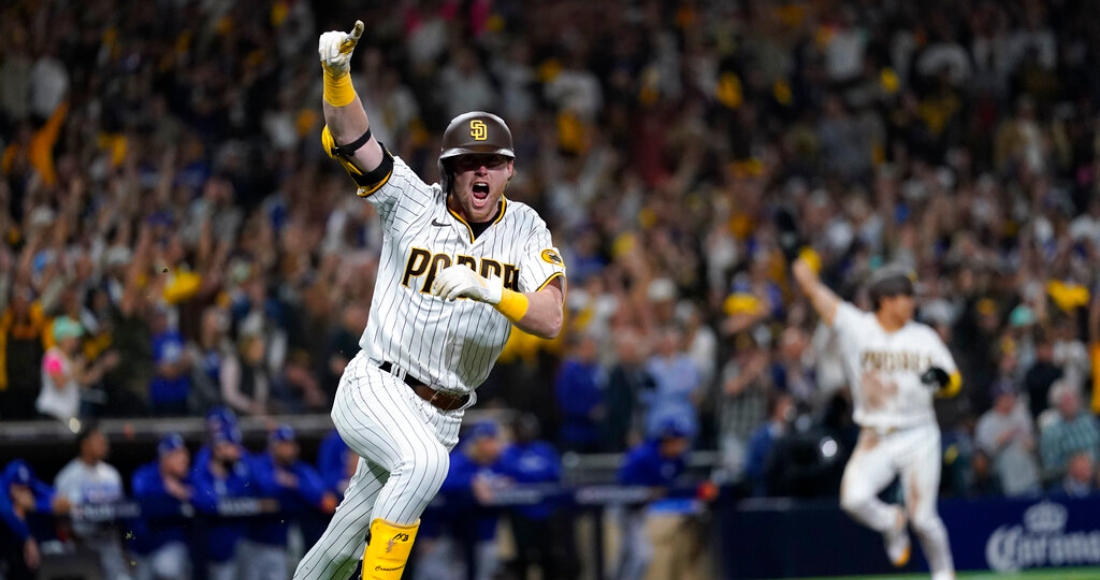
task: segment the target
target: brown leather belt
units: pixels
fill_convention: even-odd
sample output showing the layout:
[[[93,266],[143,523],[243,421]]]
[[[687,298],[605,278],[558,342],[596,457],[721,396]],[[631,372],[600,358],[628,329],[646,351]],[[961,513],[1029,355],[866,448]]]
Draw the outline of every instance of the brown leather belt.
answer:
[[[444,393],[437,390],[407,374],[402,381],[413,390],[416,395],[438,409],[445,411],[451,411],[462,407],[469,401],[470,395],[453,395]],[[390,374],[394,366],[390,362],[384,362],[379,365],[379,369]]]

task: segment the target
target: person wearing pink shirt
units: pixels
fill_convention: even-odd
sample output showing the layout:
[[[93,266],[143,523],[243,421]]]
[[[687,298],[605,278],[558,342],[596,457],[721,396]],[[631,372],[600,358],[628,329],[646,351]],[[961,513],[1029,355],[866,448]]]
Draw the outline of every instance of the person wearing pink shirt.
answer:
[[[80,341],[83,331],[81,325],[70,317],[62,316],[54,320],[53,329],[55,344],[45,353],[42,363],[42,388],[36,402],[36,407],[39,413],[67,422],[80,416],[81,389],[101,379],[104,373],[114,367],[118,362],[118,355],[111,353],[100,358],[95,364],[88,365],[80,352]]]

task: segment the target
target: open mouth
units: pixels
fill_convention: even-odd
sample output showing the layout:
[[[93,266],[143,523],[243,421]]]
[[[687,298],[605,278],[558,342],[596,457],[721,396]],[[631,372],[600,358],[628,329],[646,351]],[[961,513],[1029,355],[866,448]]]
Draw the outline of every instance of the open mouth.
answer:
[[[480,200],[484,200],[488,198],[490,190],[489,184],[485,182],[475,182],[472,186],[472,191],[474,198]]]

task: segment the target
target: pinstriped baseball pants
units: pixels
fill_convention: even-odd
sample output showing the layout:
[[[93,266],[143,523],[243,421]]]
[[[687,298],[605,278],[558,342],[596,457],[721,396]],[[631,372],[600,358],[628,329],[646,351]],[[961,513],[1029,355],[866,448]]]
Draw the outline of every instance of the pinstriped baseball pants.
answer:
[[[360,456],[356,471],[326,531],[299,564],[294,576],[294,580],[347,580],[363,553],[366,533],[375,517],[403,526],[414,523],[441,487],[449,467],[449,451],[457,444],[463,411],[475,402],[473,395],[465,407],[451,411],[441,411],[420,398],[398,378],[381,370],[361,351],[348,365],[341,379],[334,401],[332,415],[335,426],[346,444]]]

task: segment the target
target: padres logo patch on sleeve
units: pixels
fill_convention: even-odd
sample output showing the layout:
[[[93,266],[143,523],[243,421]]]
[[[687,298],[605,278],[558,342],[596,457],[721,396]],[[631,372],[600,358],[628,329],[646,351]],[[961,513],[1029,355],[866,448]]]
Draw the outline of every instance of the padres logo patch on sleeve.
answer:
[[[556,250],[552,249],[546,249],[541,252],[541,258],[545,261],[556,266],[564,267],[564,262]]]

